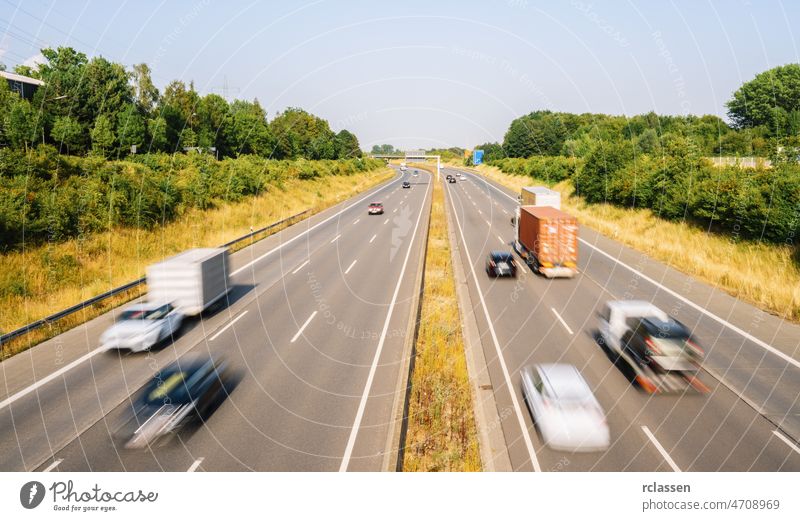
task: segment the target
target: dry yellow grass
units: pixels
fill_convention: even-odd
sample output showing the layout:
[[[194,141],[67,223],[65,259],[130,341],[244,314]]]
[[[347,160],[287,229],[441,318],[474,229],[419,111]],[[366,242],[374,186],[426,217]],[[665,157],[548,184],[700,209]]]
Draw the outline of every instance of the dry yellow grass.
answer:
[[[451,259],[442,186],[434,181],[433,199],[425,266],[421,316],[412,377],[408,424],[403,465],[404,471],[480,471],[481,467],[471,392],[464,350],[459,314],[453,311],[458,309]]]
[[[724,237],[707,233],[703,230],[686,223],[662,220],[649,210],[622,208],[608,204],[588,204],[580,197],[575,196],[570,182],[561,182],[553,188],[562,192],[562,207],[578,218],[580,222],[628,246],[644,253],[676,269],[726,291],[731,295],[751,303],[764,310],[793,321],[800,321],[800,271],[793,257],[793,249],[787,246],[755,243],[748,241],[733,241]],[[533,183],[531,178],[506,174],[494,167],[482,165],[477,169],[491,179],[516,191]]]
[[[1,255],[0,261],[4,267],[0,272],[0,287],[7,288],[17,285],[16,295],[6,291],[0,298],[0,331],[10,331],[142,276],[148,264],[186,249],[219,245],[249,232],[251,226],[256,229],[307,209],[317,212],[390,178],[393,174],[389,168],[346,176],[329,176],[308,180],[288,180],[280,188],[272,187],[263,195],[209,210],[191,210],[176,221],[154,230],[122,228],[65,242]],[[101,305],[77,314],[66,323],[41,330],[35,334],[3,346],[2,358],[52,336],[46,331],[58,332],[93,318],[108,309],[108,305]],[[139,292],[133,292],[126,298],[115,299],[118,304],[137,296]]]

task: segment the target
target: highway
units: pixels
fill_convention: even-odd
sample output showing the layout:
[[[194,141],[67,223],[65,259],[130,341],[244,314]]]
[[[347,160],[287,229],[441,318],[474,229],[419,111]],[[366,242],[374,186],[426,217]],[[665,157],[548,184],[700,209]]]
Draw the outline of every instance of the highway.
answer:
[[[430,176],[423,171],[417,176],[398,173],[392,180],[290,227],[231,256],[233,287],[227,307],[190,322],[185,332],[167,346],[149,353],[97,352],[99,334],[113,322],[113,311],[3,362],[0,366],[0,462],[1,470],[120,471],[236,471],[294,471],[381,470],[394,425],[391,421],[399,375],[403,366],[406,333],[430,208]],[[239,374],[238,385],[205,424],[144,452],[125,450],[113,436],[137,391],[161,368],[180,357],[209,354],[224,355]],[[368,216],[366,208],[371,200],[384,202],[385,215]],[[402,180],[411,180],[411,189],[401,189]]]
[[[484,270],[486,255],[493,249],[511,251],[513,231],[510,220],[517,205],[515,193],[466,170],[466,180],[445,184],[449,210],[456,225],[457,248],[465,268],[470,295],[508,453],[514,470],[630,471],[800,471],[800,449],[795,441],[800,433],[800,366],[797,362],[800,328],[775,318],[582,226],[578,275],[573,279],[548,280],[524,266],[517,280],[488,278]],[[626,298],[649,300],[689,326],[707,352],[701,379],[710,389],[708,394],[648,395],[634,387],[594,339],[598,312],[605,301]],[[553,451],[543,446],[521,395],[519,371],[525,365],[552,362],[572,363],[582,372],[606,412],[611,432],[611,446],[606,452],[577,454]],[[448,168],[443,173],[455,173],[459,170]]]

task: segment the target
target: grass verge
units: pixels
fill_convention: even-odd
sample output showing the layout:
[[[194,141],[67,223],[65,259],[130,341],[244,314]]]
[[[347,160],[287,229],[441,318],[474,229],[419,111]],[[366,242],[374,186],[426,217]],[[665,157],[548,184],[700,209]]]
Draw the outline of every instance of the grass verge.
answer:
[[[792,247],[741,240],[735,241],[723,236],[711,234],[700,228],[684,222],[668,221],[660,218],[647,209],[622,208],[608,204],[587,204],[583,198],[574,195],[572,185],[567,180],[554,186],[562,195],[562,206],[564,210],[576,216],[580,222],[615,240],[644,253],[682,272],[704,281],[764,310],[789,320],[800,322],[800,270],[793,257],[795,253]],[[507,174],[492,166],[482,165],[477,170],[489,178],[517,192],[524,186],[544,183],[527,177]]]
[[[442,185],[434,180],[434,187],[425,268],[420,320],[412,377],[408,413],[408,424],[403,464],[403,471],[481,471],[481,463],[468,374],[458,309],[447,228]]]
[[[63,242],[0,255],[0,262],[4,267],[0,274],[0,331],[10,331],[142,276],[147,265],[189,248],[219,245],[248,233],[251,227],[258,228],[310,208],[316,213],[394,176],[390,169],[383,168],[376,171],[359,173],[346,176],[327,176],[306,180],[293,179],[283,182],[280,187],[272,186],[262,195],[209,210],[192,209],[176,220],[156,229],[119,228]],[[113,307],[137,297],[146,290],[141,286],[126,293],[89,307],[80,312],[2,345],[0,359],[4,359],[104,313]],[[281,230],[283,226],[252,238],[254,242]]]

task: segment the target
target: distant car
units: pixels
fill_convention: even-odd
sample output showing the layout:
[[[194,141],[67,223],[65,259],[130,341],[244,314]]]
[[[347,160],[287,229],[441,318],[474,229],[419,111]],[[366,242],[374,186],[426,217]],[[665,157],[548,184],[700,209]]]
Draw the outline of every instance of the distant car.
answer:
[[[369,204],[368,211],[368,215],[383,214],[384,212],[384,208],[382,203],[378,202],[374,202]]]
[[[411,187],[411,185],[409,181],[404,181],[402,184],[402,188],[406,189]]]
[[[493,251],[489,253],[486,262],[486,271],[490,276],[497,277],[507,276],[516,277],[516,265],[512,253],[503,251]]]
[[[447,179],[448,183],[456,183],[456,181],[455,177],[449,175]]]
[[[132,449],[144,448],[168,434],[175,433],[192,421],[205,421],[227,396],[231,387],[232,375],[226,362],[219,358],[199,357],[194,359],[180,360],[159,371],[153,379],[143,387],[132,403],[132,414],[117,432],[117,436],[122,438],[125,448]]]
[[[463,173],[459,173],[459,179],[463,180],[464,178],[465,180],[465,177]]]
[[[122,311],[117,321],[100,336],[100,345],[106,349],[129,349],[134,352],[148,350],[162,341],[169,338],[179,330],[183,322],[184,316],[182,312],[169,303],[143,303],[133,305]]]
[[[576,452],[603,451],[610,445],[610,434],[604,411],[593,394],[589,386],[575,367],[567,364],[542,364],[524,367],[522,371],[522,390],[534,421],[545,443],[552,449]]]

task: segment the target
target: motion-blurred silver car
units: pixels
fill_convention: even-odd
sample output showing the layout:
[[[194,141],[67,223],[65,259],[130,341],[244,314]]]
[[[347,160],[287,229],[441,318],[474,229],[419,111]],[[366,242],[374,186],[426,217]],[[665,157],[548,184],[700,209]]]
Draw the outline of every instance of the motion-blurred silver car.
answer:
[[[534,420],[545,443],[552,449],[576,452],[601,451],[607,449],[610,443],[610,433],[604,412],[585,380],[574,366],[566,364],[542,364],[524,367],[522,371],[522,390]]]
[[[122,311],[117,321],[100,336],[100,345],[106,349],[129,349],[133,351],[142,351],[147,350],[176,333],[182,325],[184,316],[180,310],[175,308],[169,303],[139,303],[131,306]]]

